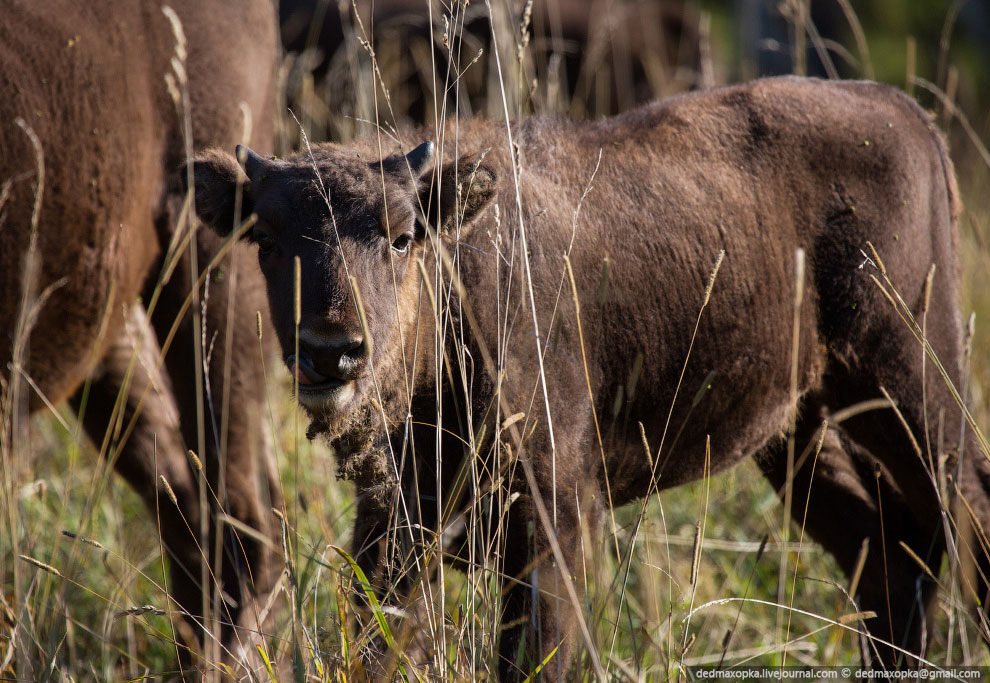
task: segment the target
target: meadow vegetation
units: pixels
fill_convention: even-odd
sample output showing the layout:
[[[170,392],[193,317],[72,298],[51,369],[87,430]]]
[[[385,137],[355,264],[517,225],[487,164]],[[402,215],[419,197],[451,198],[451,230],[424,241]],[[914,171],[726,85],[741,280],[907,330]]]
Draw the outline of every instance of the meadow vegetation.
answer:
[[[831,558],[786,520],[782,504],[752,462],[616,511],[614,532],[609,524],[577,571],[586,589],[583,608],[595,654],[611,681],[664,680],[686,676],[685,666],[725,664],[857,664],[863,619],[851,597],[855,577],[844,576]],[[98,460],[68,406],[57,406],[12,435],[22,457],[0,463],[7,507],[0,522],[0,681],[17,676],[12,623],[22,614],[50,680],[128,680],[176,676],[175,615],[169,612],[163,589],[164,566],[156,530],[139,498]],[[242,654],[252,680],[349,681],[364,679],[361,651],[385,629],[394,641],[395,664],[413,678],[467,681],[493,675],[501,598],[484,559],[462,572],[437,564],[433,581],[417,581],[425,606],[412,626],[395,609],[370,610],[348,558],[354,511],[353,486],[338,480],[333,455],[323,443],[305,439],[306,420],[290,398],[290,381],[280,361],[257,358],[267,369],[271,430],[284,488],[284,620],[265,648]],[[990,78],[985,67],[989,47],[957,23],[960,3],[874,0],[847,14],[840,45],[825,47],[840,58],[842,76],[870,76],[912,91],[946,130],[967,208],[960,224],[963,312],[974,314],[965,395],[978,425],[990,429],[990,153]],[[303,131],[310,141],[407,124],[379,86],[350,110],[346,121],[321,96],[325,86],[295,72],[289,57],[282,72],[289,83],[279,123],[281,154],[300,143]],[[925,659],[936,665],[990,665],[986,631],[970,617],[959,581],[946,567],[931,567],[940,578],[939,607]],[[521,6],[496,26],[516,48],[499,55],[505,79],[487,95],[510,115],[547,112],[525,70],[525,23]],[[714,73],[727,82],[751,74],[756,66],[746,63],[732,3],[701,2]],[[346,58],[359,83],[376,83],[371,44],[353,40]],[[14,604],[10,578],[14,563],[21,563],[29,578],[24,604]],[[580,670],[587,681],[596,679],[589,650],[582,645]],[[426,639],[427,666],[413,663]],[[232,673],[216,666],[208,675],[221,679]],[[446,39],[456,43],[456,13]]]

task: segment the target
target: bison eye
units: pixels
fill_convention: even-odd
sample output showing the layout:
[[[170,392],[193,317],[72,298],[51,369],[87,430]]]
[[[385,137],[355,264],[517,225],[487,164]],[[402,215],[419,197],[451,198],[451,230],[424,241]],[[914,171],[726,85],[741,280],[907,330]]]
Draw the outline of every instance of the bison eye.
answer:
[[[273,253],[276,248],[276,241],[274,237],[264,232],[256,232],[253,236],[259,250],[259,254],[262,256],[267,256]]]
[[[404,254],[408,251],[412,238],[409,234],[404,234],[399,236],[396,240],[394,240],[391,246],[392,250],[400,254]]]

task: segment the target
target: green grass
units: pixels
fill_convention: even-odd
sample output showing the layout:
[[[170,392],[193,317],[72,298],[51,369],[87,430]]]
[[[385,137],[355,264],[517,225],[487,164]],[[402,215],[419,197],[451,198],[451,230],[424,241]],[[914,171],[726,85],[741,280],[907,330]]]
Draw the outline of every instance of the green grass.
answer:
[[[613,680],[667,680],[684,664],[732,663],[855,664],[859,659],[855,636],[833,623],[856,611],[844,592],[850,583],[830,557],[793,527],[785,535],[782,506],[753,463],[747,462],[729,472],[653,497],[641,519],[640,503],[616,511],[616,538],[600,529],[596,549],[576,571],[585,590],[583,609],[596,651]],[[141,502],[120,480],[106,474],[66,408],[60,418],[42,414],[33,418],[30,443],[21,443],[19,459],[3,461],[3,482],[15,493],[18,540],[0,536],[0,574],[4,579],[0,618],[0,680],[15,673],[10,628],[15,619],[25,620],[36,650],[45,654],[35,665],[60,680],[119,680],[147,676],[169,678],[176,670],[175,648],[169,616],[140,610],[147,605],[164,610],[163,567],[155,528]],[[256,669],[257,680],[363,680],[361,653],[384,626],[402,654],[414,652],[401,619],[366,608],[347,559],[333,548],[351,549],[354,489],[336,478],[336,465],[326,447],[303,438],[305,419],[291,403],[284,371],[269,368],[274,437],[285,494],[294,587],[290,592],[300,617],[295,629],[287,622],[271,637],[263,655],[274,664],[272,670]],[[446,568],[430,595],[416,617],[431,614],[419,627],[439,649],[434,658],[449,680],[471,680],[492,670],[498,619],[495,581],[484,570],[466,574]],[[951,140],[968,207],[961,228],[964,312],[975,311],[977,324],[969,379],[972,409],[980,425],[990,426],[990,337],[985,330],[990,314],[990,172],[954,124]],[[990,664],[978,630],[942,591],[928,658],[938,664]],[[877,30],[869,43],[880,75],[903,85],[903,35]],[[304,92],[296,110],[312,136],[354,124],[319,120],[320,106]],[[734,42],[725,36],[732,18],[716,14],[714,39],[728,54]],[[586,681],[595,679],[586,650],[576,670]],[[14,565],[23,577],[23,604],[14,602]],[[781,562],[787,560],[788,589],[778,594]],[[788,620],[785,611],[769,605],[779,598],[799,611]],[[283,140],[296,138],[293,119],[282,120]],[[967,111],[977,126],[987,118],[984,110]],[[395,664],[426,674],[401,656]],[[62,530],[85,536],[91,542],[73,541]],[[918,62],[919,74],[930,67],[928,57]],[[295,674],[285,673],[297,651]]]

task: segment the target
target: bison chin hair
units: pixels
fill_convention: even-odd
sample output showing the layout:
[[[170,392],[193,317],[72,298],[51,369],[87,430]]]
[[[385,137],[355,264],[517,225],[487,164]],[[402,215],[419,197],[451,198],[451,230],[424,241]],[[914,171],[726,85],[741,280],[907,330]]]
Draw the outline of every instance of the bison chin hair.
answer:
[[[372,385],[360,382],[355,407],[345,411],[333,410],[332,405],[304,407],[310,419],[307,435],[308,440],[323,438],[332,449],[337,462],[337,478],[354,482],[359,495],[368,497],[384,506],[392,501],[398,489],[395,460],[391,453],[390,434],[396,432],[401,435],[406,413],[406,400],[402,395],[406,384],[399,345],[382,343],[382,352],[375,360],[377,381]]]
[[[337,460],[337,478],[354,482],[359,494],[370,497],[385,506],[391,501],[397,488],[398,482],[389,452],[389,432],[393,424],[401,423],[401,417],[395,420],[389,414],[387,406],[395,402],[385,400],[385,411],[377,401],[366,397],[356,409],[343,414],[306,409],[311,421],[306,433],[309,440],[321,438],[327,442]],[[383,423],[383,411],[387,424]]]

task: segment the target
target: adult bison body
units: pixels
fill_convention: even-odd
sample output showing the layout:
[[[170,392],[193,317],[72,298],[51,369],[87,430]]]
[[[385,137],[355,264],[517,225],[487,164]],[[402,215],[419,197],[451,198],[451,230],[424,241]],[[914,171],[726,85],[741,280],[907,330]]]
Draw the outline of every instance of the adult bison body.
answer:
[[[536,117],[512,124],[463,121],[442,146],[427,143],[379,161],[377,140],[353,147],[323,146],[284,160],[266,160],[242,148],[243,173],[232,156],[214,151],[199,156],[195,172],[198,209],[204,219],[226,233],[240,182],[246,209],[259,216],[252,232],[287,365],[298,374],[298,400],[312,416],[313,432],[329,435],[338,449],[341,473],[355,480],[362,495],[355,533],[356,551],[369,576],[387,574],[390,556],[379,548],[392,519],[445,531],[455,511],[467,510],[473,528],[504,530],[505,615],[499,662],[502,680],[515,680],[560,646],[550,678],[565,674],[577,638],[574,610],[580,551],[579,521],[597,520],[606,500],[615,506],[694,479],[725,468],[754,453],[770,482],[783,489],[788,475],[788,434],[795,436],[794,504],[809,530],[852,574],[865,539],[870,539],[858,597],[873,636],[917,654],[935,589],[901,543],[936,568],[946,543],[934,464],[948,472],[985,529],[989,519],[983,454],[969,436],[960,461],[961,412],[942,378],[926,361],[908,312],[920,323],[950,380],[958,383],[961,348],[954,231],[959,207],[951,163],[927,115],[894,88],[868,83],[781,78],[678,97],[592,124]],[[824,446],[814,458],[824,419],[852,406]],[[300,261],[300,310],[293,310],[294,257]],[[942,425],[941,453],[931,452],[933,425]],[[891,664],[897,653],[880,643],[878,653]]]
[[[273,145],[273,94],[277,39],[274,9],[268,0],[239,3],[235,11],[222,2],[173,0],[165,12],[160,2],[77,3],[63,0],[4,0],[0,5],[0,251],[0,370],[6,418],[70,399],[93,442],[140,495],[155,517],[172,564],[167,590],[199,640],[232,649],[238,638],[255,638],[279,571],[264,537],[277,536],[270,508],[282,499],[262,424],[263,385],[254,312],[268,310],[254,256],[220,253],[221,240],[210,230],[193,231],[180,217],[184,197],[178,176],[189,146],[232,145],[245,139],[245,115],[254,123],[250,139],[266,150]],[[192,284],[213,258],[221,258],[208,286]],[[33,634],[18,635],[19,652],[28,653]],[[205,467],[205,476],[186,453],[190,448]],[[3,433],[6,452],[18,428]]]

